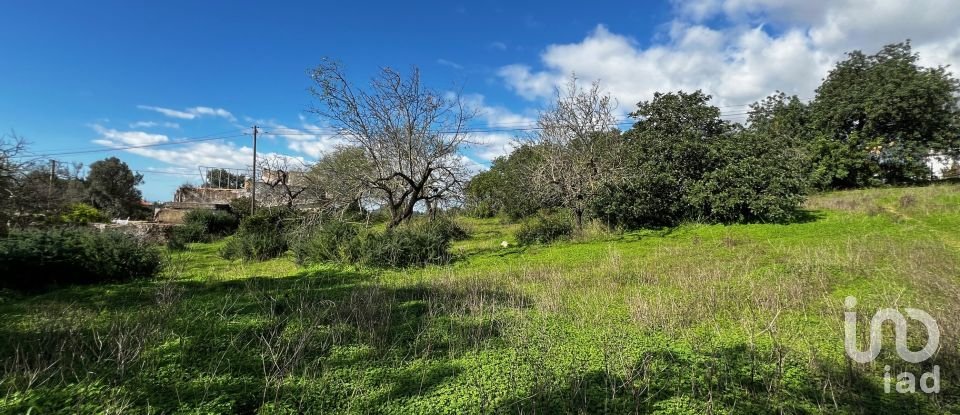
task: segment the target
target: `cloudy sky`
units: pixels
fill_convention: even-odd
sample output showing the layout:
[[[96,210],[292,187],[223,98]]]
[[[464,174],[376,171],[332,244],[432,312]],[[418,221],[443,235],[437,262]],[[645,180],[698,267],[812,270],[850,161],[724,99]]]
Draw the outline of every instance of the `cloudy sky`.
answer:
[[[657,2],[547,2],[485,1],[463,2],[313,2],[167,1],[145,6],[122,1],[7,2],[2,8],[5,19],[0,28],[0,130],[14,130],[29,140],[34,155],[87,163],[115,154],[145,175],[144,193],[148,200],[169,200],[179,183],[200,181],[197,166],[245,167],[252,155],[249,127],[258,123],[267,133],[257,149],[264,154],[284,154],[309,163],[340,142],[326,133],[326,123],[304,111],[310,107],[308,70],[326,56],[341,60],[355,80],[363,82],[384,65],[402,69],[419,66],[428,85],[443,91],[462,91],[465,101],[478,110],[476,146],[463,153],[478,169],[507,150],[517,129],[531,124],[538,110],[568,74],[600,82],[616,98],[623,115],[657,91],[701,89],[712,95],[726,118],[742,122],[747,105],[779,89],[808,100],[831,66],[849,50],[860,49],[870,54],[886,44],[910,39],[923,64],[960,66],[960,7],[952,0],[803,0],[697,0]]]

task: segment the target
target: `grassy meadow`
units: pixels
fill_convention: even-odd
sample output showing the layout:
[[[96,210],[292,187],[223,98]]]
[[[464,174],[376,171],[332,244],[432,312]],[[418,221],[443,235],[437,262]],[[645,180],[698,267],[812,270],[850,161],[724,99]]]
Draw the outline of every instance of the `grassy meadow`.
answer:
[[[519,226],[494,219],[460,219],[472,236],[453,245],[454,261],[448,266],[385,271],[328,265],[298,267],[289,256],[263,262],[226,261],[217,255],[223,242],[191,245],[186,252],[169,254],[161,280],[66,288],[42,294],[0,293],[0,413],[714,413],[939,413],[960,410],[960,185],[833,192],[809,198],[804,219],[793,224],[694,225],[619,234],[594,223],[573,240],[546,245],[516,246],[513,235]],[[879,359],[871,364],[854,363],[844,354],[843,327],[844,297],[858,298],[861,346],[874,311],[883,307],[924,309],[938,320],[942,332],[940,352],[931,360],[916,365],[901,361],[894,350],[890,327]],[[888,364],[894,374],[908,370],[918,375],[940,365],[940,394],[884,393],[884,373]],[[909,339],[915,351],[927,341],[922,327],[911,326]]]

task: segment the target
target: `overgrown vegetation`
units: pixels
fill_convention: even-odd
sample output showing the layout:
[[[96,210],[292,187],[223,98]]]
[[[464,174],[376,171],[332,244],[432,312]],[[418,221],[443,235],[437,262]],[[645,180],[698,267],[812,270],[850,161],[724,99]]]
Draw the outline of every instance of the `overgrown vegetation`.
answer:
[[[960,310],[960,245],[954,231],[960,222],[960,191],[956,185],[919,188],[871,189],[816,195],[806,203],[814,220],[791,224],[684,225],[665,231],[628,232],[615,238],[502,248],[517,227],[494,220],[466,220],[472,236],[451,246],[465,257],[451,266],[395,270],[365,269],[322,263],[299,269],[289,257],[253,262],[223,260],[216,253],[227,241],[195,245],[173,256],[161,279],[110,286],[73,287],[33,296],[5,294],[0,302],[0,412],[411,413],[822,413],[948,413],[960,410],[960,327],[954,317]],[[904,363],[889,346],[873,365],[848,361],[843,348],[843,301],[848,294],[859,298],[858,313],[866,321],[878,307],[914,307],[928,311],[941,324],[941,351],[924,364]],[[921,373],[939,364],[943,378],[939,395],[883,393],[885,365],[893,371]],[[923,330],[911,330],[908,340],[914,351],[927,340]],[[885,333],[884,345],[892,345],[893,331]]]
[[[567,215],[559,214],[541,213],[541,214],[523,221],[516,235],[518,242],[522,244],[548,243],[573,235],[574,229],[571,219]]]
[[[328,262],[385,268],[419,266],[434,264],[446,264],[453,258],[449,250],[451,242],[466,238],[467,231],[450,219],[440,218],[433,220],[420,220],[385,230],[365,229],[361,225],[335,220],[328,220],[309,231],[296,242],[292,246],[297,262],[306,264]]]
[[[281,256],[288,250],[288,234],[294,223],[294,212],[286,209],[278,208],[274,209],[263,209],[247,217],[240,221],[238,230],[235,235],[229,237],[223,246],[220,253],[224,258],[231,259],[264,260]]]
[[[161,257],[157,249],[142,242],[134,236],[112,231],[99,232],[89,229],[66,228],[57,229],[14,231],[0,240],[0,287],[18,290],[41,290],[56,286],[110,282],[124,282],[139,278],[153,277],[160,271]]]
[[[873,56],[854,50],[829,73],[811,104],[778,92],[751,106],[745,125],[722,119],[720,109],[710,103],[711,97],[700,91],[657,92],[649,101],[641,101],[630,115],[636,122],[623,133],[614,127],[610,98],[596,83],[585,89],[573,77],[540,114],[535,132],[510,154],[495,161],[489,170],[475,176],[467,186],[467,212],[476,217],[505,216],[515,220],[543,209],[565,207],[579,229],[590,217],[626,229],[657,228],[691,221],[713,223],[788,222],[797,218],[800,206],[810,190],[839,189],[926,182],[938,174],[948,174],[952,171],[932,172],[926,161],[933,153],[945,159],[956,159],[960,150],[960,111],[957,100],[960,83],[946,68],[922,68],[908,43],[888,45]]]
[[[239,223],[238,217],[229,212],[211,209],[196,209],[187,213],[183,218],[184,223],[173,228],[167,241],[168,248],[175,250],[181,250],[186,248],[186,243],[209,242],[231,234],[237,230]]]
[[[67,213],[63,214],[60,219],[64,223],[72,225],[84,225],[95,222],[101,222],[107,220],[106,216],[94,207],[84,203],[77,203],[69,207]]]

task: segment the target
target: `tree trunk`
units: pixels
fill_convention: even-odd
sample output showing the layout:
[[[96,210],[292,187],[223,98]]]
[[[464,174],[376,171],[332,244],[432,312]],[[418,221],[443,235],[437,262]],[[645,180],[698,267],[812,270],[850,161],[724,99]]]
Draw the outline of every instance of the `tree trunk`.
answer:
[[[583,210],[581,209],[574,209],[574,213],[576,221],[576,225],[578,230],[582,230],[583,226]]]

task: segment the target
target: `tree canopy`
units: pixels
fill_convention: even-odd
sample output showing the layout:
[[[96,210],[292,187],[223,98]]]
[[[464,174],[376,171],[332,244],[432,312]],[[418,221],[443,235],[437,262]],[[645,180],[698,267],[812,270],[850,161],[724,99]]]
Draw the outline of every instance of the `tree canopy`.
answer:
[[[956,155],[960,138],[960,108],[956,97],[960,94],[960,84],[945,67],[928,68],[918,65],[918,55],[912,52],[909,42],[886,46],[875,55],[867,55],[860,51],[853,51],[830,72],[816,93],[816,98],[811,105],[811,126],[817,133],[812,149],[815,164],[814,183],[820,188],[848,188],[890,183],[905,183],[929,180],[931,173],[924,160],[933,153],[950,153]]]
[[[115,157],[112,157],[92,163],[86,179],[90,200],[96,208],[113,217],[138,217],[143,216],[143,209],[141,205],[142,192],[136,187],[143,183],[143,176],[132,171],[126,163]]]

